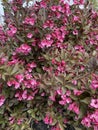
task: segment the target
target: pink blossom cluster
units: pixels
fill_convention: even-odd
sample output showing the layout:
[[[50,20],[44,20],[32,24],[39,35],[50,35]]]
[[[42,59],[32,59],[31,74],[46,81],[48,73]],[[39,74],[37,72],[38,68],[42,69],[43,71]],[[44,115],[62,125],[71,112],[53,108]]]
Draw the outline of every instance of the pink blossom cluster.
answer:
[[[26,90],[22,91],[17,91],[15,95],[15,97],[20,101],[25,100],[29,101],[27,100],[33,100],[38,91],[39,90],[31,91],[33,92],[29,92]]]
[[[66,64],[64,60],[63,60],[60,62],[59,62],[54,59],[52,59],[52,64],[55,65],[56,65],[55,75],[56,74],[57,75],[61,73],[65,73],[66,71]]]
[[[69,110],[75,112],[78,116],[80,112],[79,109],[79,105],[74,102],[74,103],[69,104],[68,110],[69,108]]]
[[[51,125],[53,122],[53,121],[52,117],[48,114],[47,113],[44,119],[45,124],[47,124]]]
[[[7,85],[10,87],[14,87],[16,91],[15,97],[20,101],[23,100],[32,100],[37,92],[38,92],[38,86],[39,82],[37,82],[37,80],[33,78],[32,74],[31,74],[34,68],[36,68],[36,63],[34,62],[30,63],[29,62],[26,66],[26,72],[25,70],[24,74],[20,73],[14,75],[14,77],[8,80]]]
[[[27,24],[33,26],[35,22],[35,19],[33,18],[26,17],[24,21],[22,22],[25,24]]]
[[[81,122],[82,124],[89,128],[90,127],[94,126],[94,130],[97,130],[98,128],[98,110],[96,110],[91,114],[87,114],[89,115],[85,116]]]
[[[98,108],[98,99],[91,99],[91,101],[90,106],[96,109]]]
[[[13,77],[15,77],[15,79],[10,79],[7,83],[7,84],[9,87],[13,87],[17,90],[15,96],[16,98],[17,96],[18,100],[29,100],[33,99],[35,95],[38,91],[37,89],[38,83],[32,76],[30,73],[26,72],[25,75],[21,74],[17,74]],[[31,88],[31,90],[33,91],[29,92]],[[24,89],[26,90],[23,90]]]
[[[2,95],[0,95],[0,107],[4,104],[5,100],[5,97]]]
[[[9,108],[15,108],[8,102],[13,102],[12,99],[17,101],[19,105],[23,103],[25,109],[32,109],[30,114],[34,116],[34,120],[38,119],[43,120],[45,124],[50,125],[54,125],[51,130],[61,130],[60,123],[64,125],[67,123],[73,122],[73,124],[80,118],[82,126],[89,128],[90,127],[94,129],[94,130],[98,130],[98,94],[97,90],[98,86],[98,76],[97,72],[98,64],[97,62],[98,58],[98,28],[97,24],[98,18],[98,13],[91,8],[82,0],[74,0],[74,3],[71,7],[68,3],[61,0],[56,3],[51,3],[47,0],[42,0],[40,3],[36,2],[35,6],[28,7],[26,8],[22,7],[22,0],[13,1],[9,4],[11,4],[10,8],[13,14],[13,18],[7,11],[5,21],[7,27],[4,31],[3,27],[0,27],[0,37],[1,43],[0,58],[0,78],[1,82],[0,91],[0,108],[3,105],[9,105]],[[9,119],[10,124],[15,124],[22,125],[23,119],[21,118],[17,119],[12,116]],[[96,64],[94,63],[90,66],[93,66],[89,73],[87,67],[88,62],[92,56],[96,56]],[[87,110],[84,110],[86,114],[81,117],[82,110],[80,104],[83,104],[87,106]],[[78,5],[84,5],[85,11],[80,9]],[[7,95],[5,89],[11,90]],[[9,100],[5,101],[7,97]],[[67,112],[63,112],[64,109]],[[24,117],[24,112],[22,116]]]
[[[11,25],[7,26],[9,27],[9,30],[7,30],[7,34],[9,37],[13,37],[16,33],[17,32],[17,28],[15,26]]]
[[[57,90],[57,92],[61,97],[61,101],[60,99],[59,104],[63,105],[70,104],[72,101],[70,97],[71,92],[70,91],[66,91],[65,95],[64,93],[63,95],[63,91],[61,90]],[[61,93],[59,92],[61,91]]]
[[[30,54],[31,48],[28,44],[24,43],[26,44],[22,44],[19,48],[16,49],[16,53],[24,53],[22,54],[27,55],[29,52]]]
[[[28,72],[32,72],[32,69],[37,67],[36,63],[34,62],[30,63],[29,62],[26,66],[26,70],[27,68]],[[29,74],[25,74],[27,75]],[[30,77],[28,77],[28,78],[29,78]],[[27,76],[26,76],[26,77],[27,77]]]
[[[10,119],[9,120],[10,124],[14,124],[15,122],[19,125],[22,124],[23,120],[22,118],[16,119],[14,119],[16,118],[12,116],[8,118]]]
[[[46,39],[48,38],[44,39],[41,41],[41,46],[40,44],[41,48],[47,47],[51,47],[51,46],[53,42],[54,41],[49,39],[51,38]]]

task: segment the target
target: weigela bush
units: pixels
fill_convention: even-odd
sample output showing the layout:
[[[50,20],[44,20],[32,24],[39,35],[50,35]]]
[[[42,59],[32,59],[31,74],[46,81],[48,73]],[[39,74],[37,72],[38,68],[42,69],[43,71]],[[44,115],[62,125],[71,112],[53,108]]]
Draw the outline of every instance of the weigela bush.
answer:
[[[70,5],[62,0],[42,0],[41,2],[37,2],[33,5],[29,5],[30,0],[25,1],[25,7],[23,0],[12,0],[10,3],[5,0],[3,3],[5,13],[4,17],[5,25],[0,27],[0,94],[0,126],[1,130],[27,130],[32,129],[30,125],[32,121],[37,123],[39,121],[43,120],[45,124],[50,125],[52,130],[63,130],[69,124],[73,125],[76,130],[85,130],[87,127],[87,130],[98,130],[98,12],[94,10],[90,2],[84,2],[84,0],[74,0],[74,4]],[[83,9],[80,8],[81,4],[85,8]]]

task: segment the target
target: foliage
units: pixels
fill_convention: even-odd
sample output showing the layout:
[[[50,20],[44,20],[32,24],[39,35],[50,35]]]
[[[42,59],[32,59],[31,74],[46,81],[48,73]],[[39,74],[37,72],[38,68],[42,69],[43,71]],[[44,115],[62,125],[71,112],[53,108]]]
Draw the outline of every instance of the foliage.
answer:
[[[98,14],[93,8],[91,2],[85,2],[82,0],[74,0],[74,4],[70,6],[68,3],[61,0],[43,0],[40,2],[36,2],[34,6],[33,5],[29,6],[30,0],[25,1],[27,2],[25,8],[23,5],[24,2],[21,0],[10,1],[12,2],[3,1],[3,4],[5,13],[4,17],[5,21],[4,27],[0,27],[0,81],[0,126],[1,130],[5,130],[6,127],[9,130],[30,130],[30,124],[32,120],[35,122],[41,121],[43,120],[46,124],[51,126],[51,130],[64,130],[67,124],[72,124],[76,130],[85,130],[86,128],[89,130],[98,130],[98,24]],[[84,9],[80,9],[80,5],[84,5]],[[82,124],[82,128],[80,127]]]
[[[93,3],[93,7],[98,11],[98,1],[96,0],[91,0],[89,1]]]

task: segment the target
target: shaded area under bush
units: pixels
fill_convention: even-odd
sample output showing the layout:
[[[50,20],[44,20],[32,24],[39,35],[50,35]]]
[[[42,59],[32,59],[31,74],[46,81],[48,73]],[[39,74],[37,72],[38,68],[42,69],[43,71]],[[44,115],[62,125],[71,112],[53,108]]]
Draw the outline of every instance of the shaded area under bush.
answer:
[[[42,121],[41,121],[37,123],[34,123],[32,120],[31,124],[31,128],[33,128],[33,130],[51,130],[51,127],[47,125]],[[73,126],[69,125],[68,124],[66,129],[65,127],[65,130],[75,130]]]

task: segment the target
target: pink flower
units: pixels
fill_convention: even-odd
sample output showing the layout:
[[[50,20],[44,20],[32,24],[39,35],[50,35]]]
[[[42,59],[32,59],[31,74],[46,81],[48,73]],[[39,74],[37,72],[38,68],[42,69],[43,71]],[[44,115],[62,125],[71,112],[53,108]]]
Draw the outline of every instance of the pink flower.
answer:
[[[33,34],[32,33],[28,33],[27,36],[27,38],[32,38]]]
[[[94,126],[94,130],[98,130],[98,126]]]
[[[91,101],[90,106],[96,108],[97,110],[98,106],[98,99],[91,99]]]
[[[56,92],[52,93],[51,94],[49,97],[50,100],[55,101],[56,99],[55,100],[56,95]]]
[[[18,92],[16,92],[15,96],[20,102],[22,99],[22,94],[19,90]]]
[[[47,40],[50,40],[52,36],[49,34],[47,34],[46,37]]]
[[[23,120],[24,119],[18,119],[17,122],[18,125],[22,124]]]
[[[20,87],[20,83],[16,81],[15,82],[14,80],[13,85],[15,85],[15,89],[21,88]]]
[[[5,97],[2,95],[0,95],[0,106],[2,106],[3,105],[5,101]]]
[[[71,95],[71,91],[69,89],[68,91],[67,89],[66,94],[67,97]]]
[[[42,1],[40,3],[40,7],[42,8],[46,8],[47,6],[46,2]]]
[[[35,98],[31,95],[28,95],[27,100],[31,100]]]
[[[64,60],[62,60],[62,61],[57,63],[57,71],[61,73],[64,73],[66,69],[66,64]]]
[[[83,52],[85,51],[83,46],[81,45],[77,45],[74,47],[76,51]]]
[[[98,35],[94,36],[96,37],[96,40],[98,40]]]
[[[33,63],[28,63],[27,66],[28,67],[33,69],[34,68],[37,66],[35,62],[31,62]]]
[[[87,127],[89,127],[87,128],[91,127],[91,121],[89,117],[84,117],[81,122],[81,124],[82,124]]]
[[[12,25],[9,25],[9,29],[11,29],[7,31],[7,35],[11,37],[12,37],[16,34],[17,30],[17,28]]]
[[[28,73],[24,75],[26,76],[25,77],[27,80],[32,78],[32,75]]]
[[[80,18],[77,16],[73,16],[73,22],[77,22],[78,21],[79,23]]]
[[[22,97],[24,100],[27,99],[27,90],[24,90],[22,94]]]
[[[41,94],[42,97],[46,95],[45,94],[44,92],[42,93]]]
[[[31,48],[30,46],[26,44],[22,44],[19,48],[16,49],[16,52],[19,53],[24,53],[26,56],[29,52],[30,54]]]
[[[74,35],[78,35],[78,30],[74,30],[73,33]]]
[[[80,4],[84,4],[85,0],[80,0]]]
[[[51,47],[51,46],[53,42],[53,40],[47,40],[45,39],[41,41],[41,43],[40,47],[42,48],[47,47]]]
[[[8,86],[11,87],[13,83],[12,84],[12,80],[9,80],[7,83]]]
[[[32,79],[29,81],[32,86],[36,86],[37,85],[37,81],[34,79]]]
[[[44,119],[44,123],[50,125],[54,122],[53,121],[52,117],[48,114],[46,114],[46,117]]]
[[[54,22],[52,20],[48,20],[44,23],[43,27],[46,28],[51,28],[51,30],[54,26]]]
[[[35,22],[35,20],[36,19],[32,18],[27,17],[27,19],[26,17],[23,23],[28,24],[33,26]]]
[[[64,119],[64,124],[65,124],[69,121],[67,119]]]
[[[90,116],[91,121],[94,126],[98,126],[98,109],[96,109]]]
[[[66,96],[67,97],[62,98],[62,95],[61,97],[63,100],[64,101],[69,104],[70,103],[72,102],[71,98]]]
[[[13,117],[9,117],[10,124],[13,124],[15,122],[15,118]]]
[[[74,4],[80,4],[78,5],[85,4],[83,3],[86,1],[82,0],[77,1],[79,0],[74,0]]]
[[[75,85],[77,85],[77,80],[72,80],[72,83]]]
[[[82,71],[84,71],[85,67],[83,66],[81,66],[80,69]]]
[[[55,12],[56,17],[59,19],[61,17],[61,13],[59,12]]]
[[[16,11],[18,10],[17,6],[13,6],[12,8],[15,12]]]
[[[52,72],[52,67],[47,68],[49,67],[43,67],[43,70],[47,72]]]
[[[68,109],[71,111],[76,112],[74,113],[79,114],[79,107],[75,102],[71,104],[70,103]]]
[[[75,88],[74,93],[74,95],[78,95],[76,96],[82,95],[80,94],[84,91],[80,90],[76,90]]]
[[[66,105],[66,101],[62,100],[58,102],[60,103],[58,104],[62,105]]]
[[[59,6],[58,4],[57,9],[59,12],[63,12],[64,14],[64,10],[62,6],[60,4]]]
[[[57,89],[56,91],[58,95],[62,95],[62,93],[63,93],[61,88]]]
[[[35,94],[39,91],[37,90],[33,92],[30,92],[26,90],[22,90],[24,91],[17,91],[17,94],[16,92],[15,96],[19,101],[26,100],[30,100],[34,99]]]
[[[19,82],[20,84],[24,79],[24,78],[23,74],[19,74],[15,75],[15,77]]]
[[[4,57],[0,58],[0,64],[3,64],[7,62],[8,60],[8,58],[7,57]]]
[[[8,61],[8,65],[11,65],[9,66],[14,65],[19,62],[18,59],[14,59],[10,61]]]
[[[69,97],[71,93],[70,91],[66,91],[66,93],[61,95],[61,101],[60,99],[59,104],[64,105],[68,104],[72,102],[71,98]]]
[[[71,12],[70,7],[70,6],[67,2],[64,7],[65,7],[64,10],[65,8],[65,12],[68,17]]]
[[[51,6],[51,10],[55,12],[57,10],[57,6]]]
[[[60,125],[55,125],[57,126],[54,126],[50,129],[53,130],[60,130],[62,129],[58,126]]]
[[[20,83],[15,80],[9,80],[7,83],[7,84],[10,88],[13,84],[15,88],[16,89],[20,88]]]

